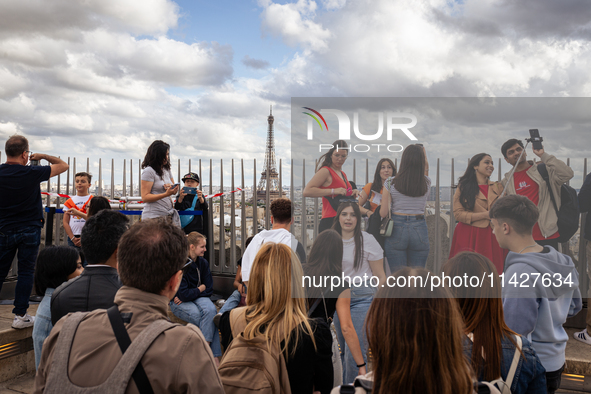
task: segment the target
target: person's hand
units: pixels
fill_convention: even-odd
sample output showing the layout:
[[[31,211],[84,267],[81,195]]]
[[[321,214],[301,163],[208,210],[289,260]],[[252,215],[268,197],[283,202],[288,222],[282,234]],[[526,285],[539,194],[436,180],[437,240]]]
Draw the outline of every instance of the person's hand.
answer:
[[[46,155],[41,153],[33,153],[32,155],[31,153],[29,160],[35,160],[39,161],[43,159],[45,159]]]
[[[180,197],[179,195],[178,201],[179,203],[183,201],[185,195],[186,197],[187,193],[184,193],[183,189],[181,189],[180,192]]]
[[[238,286],[238,290],[241,295],[241,296],[245,296],[244,286],[243,284],[239,284]]]
[[[67,213],[73,216],[80,216],[80,215],[82,212],[75,208],[71,208],[65,211],[67,212]]]
[[[175,296],[175,297],[173,301],[176,305],[180,305],[182,302],[179,298]]]
[[[201,285],[197,288],[201,291],[199,292],[204,292],[206,290],[206,286],[203,284]]]
[[[76,247],[81,247],[81,239],[77,237],[74,237],[74,240],[72,241]]]
[[[171,196],[176,194],[178,191],[179,185],[178,185],[174,188],[170,187],[173,185],[168,184],[164,184],[165,192],[164,194],[167,196]]]
[[[203,192],[201,190],[197,189],[196,192],[197,193],[197,197],[201,203],[205,203],[204,202]]]
[[[533,148],[534,155],[535,153],[538,157],[542,158],[541,157],[545,152],[543,148],[538,150],[534,149]]]
[[[358,375],[365,375],[367,374],[366,370],[366,366],[364,366],[360,368],[359,369]]]
[[[345,188],[336,188],[334,189],[334,193],[335,197],[337,195],[346,195],[346,191],[347,192]]]
[[[352,196],[356,198],[358,198],[358,197],[360,193],[360,191],[356,189],[355,189],[353,190],[352,191]]]
[[[374,212],[370,210],[369,209],[366,213],[366,214],[368,218],[371,217],[371,216]]]

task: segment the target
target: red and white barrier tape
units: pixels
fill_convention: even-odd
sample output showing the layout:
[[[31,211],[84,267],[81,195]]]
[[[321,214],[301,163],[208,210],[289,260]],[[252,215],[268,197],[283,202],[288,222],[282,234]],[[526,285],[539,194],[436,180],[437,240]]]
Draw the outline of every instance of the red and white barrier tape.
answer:
[[[235,189],[235,190],[227,192],[218,193],[211,195],[204,195],[205,200],[206,199],[210,199],[238,192],[242,192],[243,190],[239,188]],[[65,198],[67,199],[72,197],[70,196],[65,194],[55,193],[41,192],[41,194],[53,197],[58,197]],[[114,203],[127,203],[127,201],[121,200],[109,200],[109,202]],[[136,203],[144,203],[141,201],[137,201],[139,202],[133,202]]]

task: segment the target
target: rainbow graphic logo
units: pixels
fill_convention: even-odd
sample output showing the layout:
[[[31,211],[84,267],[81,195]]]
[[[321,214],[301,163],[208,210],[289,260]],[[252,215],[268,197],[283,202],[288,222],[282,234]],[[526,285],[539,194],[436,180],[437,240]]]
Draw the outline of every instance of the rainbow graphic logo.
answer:
[[[317,115],[321,119],[324,124],[325,128],[326,126],[326,131],[328,131],[328,127],[326,122],[323,116],[317,111],[311,108],[307,107],[301,107],[308,110],[312,112]],[[313,118],[319,125],[321,129],[322,131],[323,129],[322,124],[321,124],[319,119],[315,116],[312,114],[308,112],[302,112],[305,114]]]

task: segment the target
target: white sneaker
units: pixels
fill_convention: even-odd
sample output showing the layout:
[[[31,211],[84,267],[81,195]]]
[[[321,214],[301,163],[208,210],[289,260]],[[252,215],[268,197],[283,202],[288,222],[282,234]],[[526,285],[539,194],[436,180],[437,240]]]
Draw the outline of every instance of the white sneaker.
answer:
[[[589,345],[591,345],[591,337],[587,331],[587,329],[582,330],[584,331],[576,332],[573,335],[573,337],[577,340],[583,342]]]
[[[27,328],[28,327],[32,327],[34,324],[35,317],[31,316],[26,313],[24,314],[26,315],[22,316],[15,315],[12,325],[12,328],[19,329]]]

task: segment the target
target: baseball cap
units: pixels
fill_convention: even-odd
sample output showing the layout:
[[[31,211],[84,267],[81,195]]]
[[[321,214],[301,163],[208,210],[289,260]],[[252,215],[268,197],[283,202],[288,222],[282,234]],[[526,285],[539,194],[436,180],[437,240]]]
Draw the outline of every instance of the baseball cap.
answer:
[[[183,176],[182,181],[184,182],[188,179],[192,179],[198,182],[200,182],[200,180],[198,174],[191,172]]]

